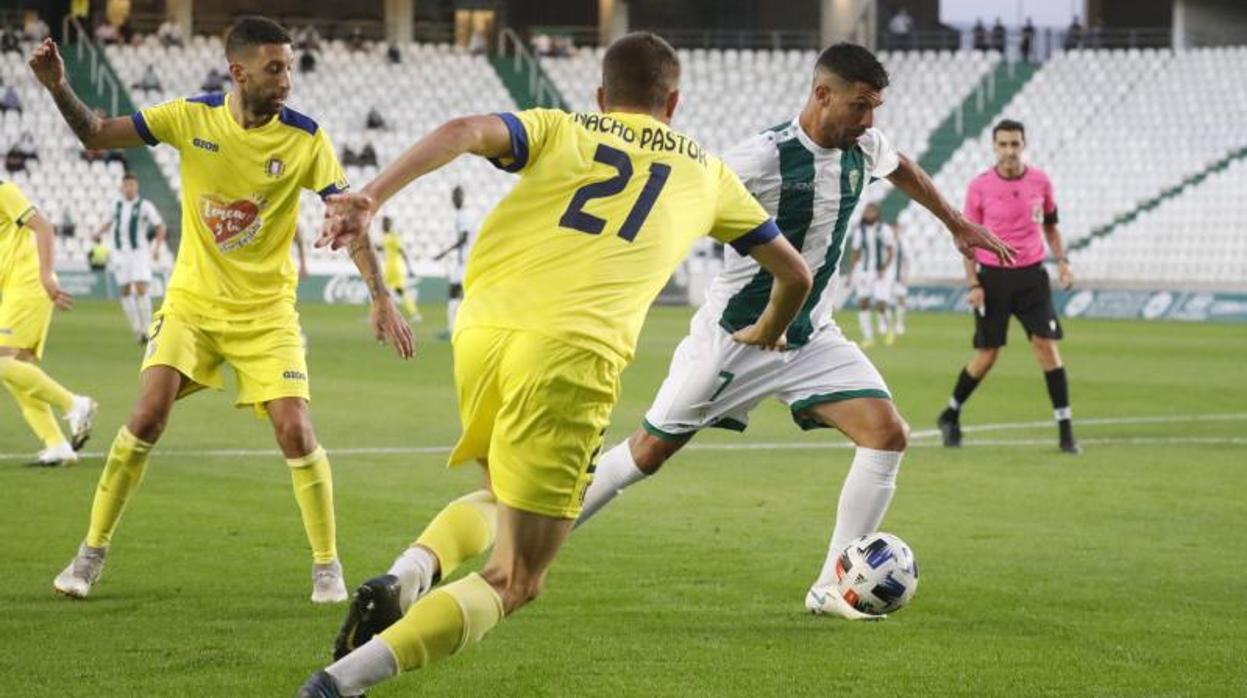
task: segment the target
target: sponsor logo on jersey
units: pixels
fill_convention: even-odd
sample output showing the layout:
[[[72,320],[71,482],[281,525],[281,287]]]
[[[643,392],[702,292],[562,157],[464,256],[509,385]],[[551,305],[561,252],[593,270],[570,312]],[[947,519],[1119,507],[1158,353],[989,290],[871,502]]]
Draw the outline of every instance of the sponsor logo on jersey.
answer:
[[[849,173],[849,186],[851,194],[857,194],[860,190],[862,175],[860,170],[856,169],[852,169]]]
[[[283,372],[282,377],[287,380],[302,381],[307,381],[307,376],[305,372],[294,370],[287,370]]]
[[[207,194],[200,197],[198,207],[202,222],[212,234],[215,242],[221,252],[228,252],[246,246],[254,240],[262,224],[260,215],[261,205],[249,199],[236,200],[228,203],[214,195]]]
[[[270,157],[265,166],[265,172],[269,177],[276,178],[280,177],[284,173],[285,167],[284,163],[280,158],[273,156],[275,157]]]
[[[192,141],[193,145],[198,148],[212,152],[219,152],[220,149],[217,143],[196,137]]]

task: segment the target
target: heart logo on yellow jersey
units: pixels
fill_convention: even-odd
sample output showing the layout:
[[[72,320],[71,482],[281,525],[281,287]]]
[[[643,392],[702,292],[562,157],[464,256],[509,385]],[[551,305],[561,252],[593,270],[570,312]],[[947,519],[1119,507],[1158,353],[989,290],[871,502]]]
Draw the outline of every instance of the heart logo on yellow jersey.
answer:
[[[249,200],[238,200],[227,204],[216,196],[206,195],[201,197],[200,211],[203,222],[212,233],[217,244],[224,243],[250,228],[256,221],[260,210],[257,204]]]

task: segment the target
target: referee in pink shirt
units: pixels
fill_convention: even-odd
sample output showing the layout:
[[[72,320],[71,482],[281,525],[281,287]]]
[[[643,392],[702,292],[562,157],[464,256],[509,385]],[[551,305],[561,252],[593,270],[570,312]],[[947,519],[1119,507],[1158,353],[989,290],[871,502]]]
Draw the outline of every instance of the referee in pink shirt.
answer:
[[[993,145],[997,161],[995,166],[975,178],[968,188],[964,214],[968,220],[985,226],[1018,253],[1011,264],[1002,264],[996,257],[977,249],[974,261],[967,259],[964,266],[969,287],[968,302],[975,311],[974,356],[959,374],[950,402],[937,421],[946,447],[961,446],[960,410],[995,363],[1000,350],[1006,343],[1010,316],[1016,316],[1024,327],[1036,358],[1042,368],[1059,433],[1059,447],[1064,453],[1077,454],[1081,450],[1073,434],[1067,377],[1056,343],[1064,336],[1052,300],[1048,274],[1043,266],[1045,238],[1056,260],[1061,286],[1070,289],[1073,277],[1057,225],[1058,219],[1052,184],[1044,172],[1021,161],[1026,139],[1023,124],[1018,121],[1004,120],[993,127]]]

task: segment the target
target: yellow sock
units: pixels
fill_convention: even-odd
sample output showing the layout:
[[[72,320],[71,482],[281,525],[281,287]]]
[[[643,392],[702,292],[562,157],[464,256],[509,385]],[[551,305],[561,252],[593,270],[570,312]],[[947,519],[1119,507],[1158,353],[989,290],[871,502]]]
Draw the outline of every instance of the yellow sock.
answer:
[[[50,448],[66,441],[51,408],[48,404],[33,397],[23,392],[13,384],[6,381],[5,386],[13,395],[20,407],[23,416],[28,425],[45,446]]]
[[[92,507],[91,520],[86,542],[90,547],[107,547],[129,499],[142,482],[152,444],[138,439],[123,424],[112,445],[97,487]]]
[[[434,591],[414,604],[402,618],[378,636],[393,652],[401,670],[408,671],[421,668],[459,652],[467,646],[480,641],[488,631],[498,624],[504,615],[502,600],[493,588],[478,574],[474,573]]]
[[[73,407],[73,394],[50,377],[39,367],[32,363],[18,360],[10,356],[0,357],[0,380],[13,385],[22,392],[66,412]]]
[[[300,458],[288,459],[295,497],[299,506],[306,533],[313,552],[314,563],[321,564],[332,562],[337,558],[336,543],[336,528],[334,512],[332,475],[327,455],[323,447],[317,447],[312,453]]]
[[[402,305],[405,312],[409,318],[416,316],[418,312],[416,302],[413,296],[409,294],[404,294],[402,297]]]
[[[446,578],[465,560],[474,557],[487,549],[493,544],[496,531],[496,499],[488,490],[477,490],[451,502],[428,524],[415,543],[429,549],[437,556],[440,567],[439,578]]]

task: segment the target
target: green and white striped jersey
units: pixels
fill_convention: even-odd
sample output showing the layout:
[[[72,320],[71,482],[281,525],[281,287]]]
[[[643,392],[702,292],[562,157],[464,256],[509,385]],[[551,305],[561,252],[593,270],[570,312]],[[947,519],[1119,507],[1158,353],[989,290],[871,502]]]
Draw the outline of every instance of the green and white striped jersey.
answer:
[[[795,119],[746,139],[725,153],[721,159],[736,172],[745,186],[775,219],[784,236],[801,252],[815,277],[810,296],[787,331],[788,345],[803,346],[814,333],[831,322],[835,278],[844,247],[850,219],[868,183],[874,178],[888,177],[898,166],[898,153],[883,134],[870,128],[849,149],[823,148],[813,142]],[[701,320],[714,322],[730,333],[755,323],[769,299],[773,278],[750,257],[727,250],[724,269],[712,281],[704,304],[698,313]]]
[[[146,253],[149,248],[149,235],[155,228],[164,224],[163,220],[159,212],[151,201],[140,198],[130,200],[120,197],[115,200],[113,205],[111,235],[114,249],[120,252],[139,251]]]
[[[867,272],[877,276],[880,271],[885,269],[885,261],[888,270],[893,272],[897,257],[896,237],[891,226],[879,219],[872,223],[867,223],[863,220],[854,226],[851,238],[850,250],[860,253],[853,271],[854,275]],[[891,261],[887,252],[890,248],[893,252]]]

